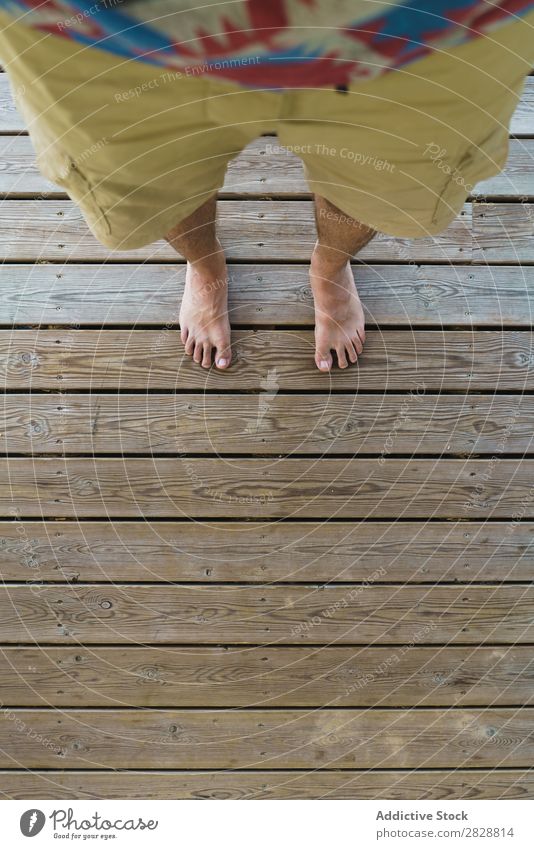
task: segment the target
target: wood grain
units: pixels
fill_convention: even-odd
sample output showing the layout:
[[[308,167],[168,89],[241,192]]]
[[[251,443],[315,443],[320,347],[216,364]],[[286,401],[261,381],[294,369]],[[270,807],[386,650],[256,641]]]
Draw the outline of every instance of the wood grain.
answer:
[[[343,581],[365,581],[369,575],[384,568],[388,580],[399,582],[476,581],[529,581],[532,577],[534,558],[531,543],[534,533],[534,524],[528,521],[502,522],[372,522],[202,522],[200,526],[195,522],[102,522],[64,521],[46,522],[18,520],[16,511],[13,520],[0,522],[0,579],[16,581],[113,581],[168,581],[269,583],[273,581],[317,581],[331,583]]]
[[[387,710],[307,710],[237,711],[233,710],[143,711],[80,710],[66,713],[52,710],[12,710],[15,720],[3,713],[0,720],[0,763],[2,767],[52,768],[203,769],[335,768],[492,767],[528,768],[534,755],[532,735],[533,709],[424,710],[393,711]]]
[[[531,646],[421,648],[414,647],[320,647],[260,647],[122,648],[118,647],[32,648],[3,648],[0,658],[0,685],[5,705],[46,707],[195,707],[199,705],[211,707],[295,707],[304,706],[357,707],[438,706],[534,704],[534,669]]]
[[[496,459],[463,460],[401,459],[321,459],[236,458],[223,462],[215,458],[181,458],[14,458],[0,461],[0,516],[82,517],[243,518],[336,518],[341,519],[368,518],[510,518],[507,532],[512,534],[514,517],[534,518],[534,496],[532,483],[534,460]]]
[[[185,268],[182,264],[35,264],[7,264],[0,265],[0,324],[105,325],[162,325],[168,328],[178,324],[178,310],[183,292]],[[534,267],[425,265],[366,265],[355,263],[354,273],[366,315],[367,325],[432,325],[453,324],[457,326],[489,325],[529,327],[533,324],[532,293],[534,286]],[[270,326],[277,323],[287,326],[314,325],[313,303],[306,265],[255,265],[230,265],[229,309],[232,325]]]
[[[474,187],[473,196],[497,200],[517,196],[526,198],[534,195],[534,139],[510,139],[508,160],[502,172],[486,180],[480,182]]]
[[[450,642],[473,644],[484,642],[517,643],[534,641],[533,607],[534,587],[527,584],[500,585],[400,586],[379,585],[374,582],[386,576],[377,572],[368,574],[367,584],[337,586],[293,585],[257,587],[242,586],[154,585],[85,585],[73,586],[41,584],[37,581],[29,585],[8,585],[0,588],[0,641],[7,644],[45,642],[59,645],[85,643],[144,644],[212,644],[231,643],[247,645],[300,644],[393,644],[408,647],[422,643],[437,645]]]
[[[510,262],[529,262],[533,260],[534,230],[534,204],[526,202],[493,204],[479,203],[473,204],[472,220],[473,232],[473,262],[491,263]]]
[[[431,770],[384,771],[320,770],[314,768],[310,771],[272,772],[259,770],[238,772],[228,771],[194,773],[181,771],[145,772],[134,770],[129,772],[39,771],[0,771],[0,797],[19,799],[195,799],[199,800],[288,799],[316,799],[453,800],[505,799],[522,800],[534,798],[534,775],[528,770]]]
[[[530,136],[534,135],[534,78],[531,76],[526,78],[524,87],[519,104],[512,118],[510,132],[515,135],[520,136]]]
[[[163,260],[176,261],[177,253],[165,242],[159,241],[139,249],[123,251],[107,249],[92,236],[79,209],[71,201],[11,200],[0,205],[0,258],[4,260],[31,261],[102,261],[147,260],[152,262]],[[316,239],[313,205],[311,201],[286,201],[222,200],[218,206],[218,227],[228,260],[259,262],[273,260],[309,261]],[[359,254],[359,259],[368,262],[419,262],[469,262],[472,256],[471,205],[467,203],[445,232],[435,237],[425,237],[414,240],[393,238],[382,234],[376,236]]]
[[[525,331],[369,331],[366,336],[365,349],[357,364],[344,370],[335,368],[330,374],[319,373],[314,362],[314,337],[312,331],[300,330],[273,331],[238,330],[233,333],[233,363],[227,371],[202,369],[184,354],[178,330],[111,330],[104,332],[93,330],[60,329],[0,331],[0,364],[6,389],[90,389],[94,394],[103,389],[182,390],[263,390],[265,404],[271,395],[285,389],[327,392],[334,390],[402,390],[410,404],[414,397],[435,390],[526,390],[534,388],[534,361],[532,355],[532,333]]]
[[[204,395],[192,394],[142,395],[68,394],[7,394],[0,415],[0,452],[69,454],[85,452],[142,454],[163,453],[173,454],[185,448],[191,453],[309,454],[332,455],[347,453],[362,454],[438,454],[447,457],[455,454],[530,453],[534,452],[532,425],[534,418],[534,397],[529,395],[410,395],[290,395],[267,393],[259,397],[243,394]]]
[[[358,255],[359,260],[367,262],[474,262],[513,263],[534,261],[534,216],[531,203],[468,203],[446,230],[437,236],[414,239],[396,239],[379,233]],[[166,243],[160,241],[142,248],[126,251],[111,251],[100,244],[90,233],[80,211],[70,201],[10,200],[0,206],[0,257],[7,261],[119,261],[130,260],[147,261],[176,260],[176,252]],[[308,262],[316,239],[312,201],[274,200],[222,200],[219,205],[219,233],[229,261],[263,262],[267,260]]]

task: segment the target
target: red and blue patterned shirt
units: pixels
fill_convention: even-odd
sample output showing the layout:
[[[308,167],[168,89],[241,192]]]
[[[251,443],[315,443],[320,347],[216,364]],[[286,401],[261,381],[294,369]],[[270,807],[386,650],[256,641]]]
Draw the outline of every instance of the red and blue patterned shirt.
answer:
[[[367,79],[410,64],[434,50],[452,47],[484,35],[534,9],[534,0],[389,0],[241,0],[200,5],[203,0],[66,0],[0,0],[0,7],[20,23],[35,27],[44,33],[75,40],[83,45],[111,52],[122,57],[150,63],[187,75],[206,74],[248,86],[279,89],[318,86],[344,86],[355,80]]]

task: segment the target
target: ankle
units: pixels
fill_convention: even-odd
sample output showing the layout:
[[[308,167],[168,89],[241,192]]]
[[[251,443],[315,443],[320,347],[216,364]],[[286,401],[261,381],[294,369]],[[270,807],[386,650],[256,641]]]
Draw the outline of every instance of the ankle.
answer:
[[[215,245],[212,250],[205,252],[202,256],[193,259],[189,257],[188,262],[191,268],[200,275],[207,276],[221,275],[221,271],[226,267],[226,261],[220,245]]]
[[[311,264],[324,276],[334,275],[342,270],[350,262],[351,256],[344,252],[321,244],[317,242],[312,253]]]

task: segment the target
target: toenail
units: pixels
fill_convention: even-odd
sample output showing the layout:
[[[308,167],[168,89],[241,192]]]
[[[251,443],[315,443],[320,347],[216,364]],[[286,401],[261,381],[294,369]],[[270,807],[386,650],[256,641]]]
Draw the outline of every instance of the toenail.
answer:
[[[329,368],[329,364],[328,361],[324,360],[321,360],[320,363],[320,368],[323,369],[327,369]]]
[[[227,364],[227,360],[223,358],[221,358],[217,360],[217,366],[220,367],[225,367]]]

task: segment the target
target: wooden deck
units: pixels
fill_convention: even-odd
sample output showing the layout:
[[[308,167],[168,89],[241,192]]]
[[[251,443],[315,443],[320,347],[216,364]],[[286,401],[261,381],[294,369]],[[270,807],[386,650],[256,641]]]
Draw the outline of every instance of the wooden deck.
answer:
[[[509,162],[505,173],[480,185],[456,221],[439,238],[410,241],[376,238],[354,264],[370,328],[364,356],[358,367],[324,377],[313,368],[312,304],[305,266],[315,237],[311,202],[298,160],[269,154],[269,139],[259,139],[231,165],[219,207],[221,234],[230,262],[236,363],[228,373],[206,373],[183,357],[176,324],[185,267],[165,243],[114,255],[93,240],[73,203],[36,171],[28,137],[0,75],[0,295],[0,353],[5,391],[0,433],[0,794],[18,798],[534,798],[534,547],[534,353],[532,341],[534,273],[534,77],[514,118]]]

